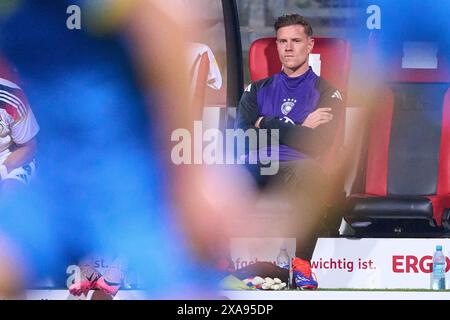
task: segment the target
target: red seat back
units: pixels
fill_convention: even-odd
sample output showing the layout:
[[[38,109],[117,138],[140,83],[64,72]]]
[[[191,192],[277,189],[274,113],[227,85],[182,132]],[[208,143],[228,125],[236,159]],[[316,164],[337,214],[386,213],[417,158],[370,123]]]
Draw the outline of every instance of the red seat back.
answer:
[[[432,48],[436,45],[435,66],[424,67],[412,66],[408,60],[404,42],[389,45],[389,50],[383,54],[378,44],[372,44],[373,56],[378,55],[378,67],[382,70],[384,83],[382,89],[378,91],[378,98],[373,107],[368,145],[367,163],[364,194],[386,197],[413,197],[424,196],[432,200],[434,220],[440,225],[443,208],[450,206],[450,68],[448,59],[439,44],[428,44]],[[420,65],[423,53],[417,60]]]

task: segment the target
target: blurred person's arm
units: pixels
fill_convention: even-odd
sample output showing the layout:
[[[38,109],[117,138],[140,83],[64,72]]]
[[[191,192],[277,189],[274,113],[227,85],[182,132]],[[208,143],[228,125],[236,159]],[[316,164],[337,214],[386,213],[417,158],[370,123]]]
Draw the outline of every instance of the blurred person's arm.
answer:
[[[127,30],[136,68],[145,87],[153,99],[153,105],[157,111],[149,110],[153,117],[160,119],[162,125],[158,134],[161,138],[160,145],[163,151],[159,153],[168,165],[168,175],[171,181],[170,195],[179,215],[175,219],[179,221],[179,226],[186,232],[191,247],[197,255],[210,261],[221,254],[221,248],[227,244],[227,234],[234,216],[245,210],[242,199],[250,200],[251,188],[245,189],[242,176],[238,175],[230,179],[234,172],[225,174],[199,165],[189,165],[175,166],[170,159],[172,145],[171,136],[173,130],[183,128],[193,132],[194,110],[188,107],[190,82],[187,60],[187,43],[193,40],[193,36],[202,26],[186,19],[190,12],[176,10],[176,5],[168,8],[173,2],[161,1],[143,1],[137,1],[129,21]],[[195,5],[189,2],[189,10],[195,10]]]
[[[238,106],[237,114],[236,127],[240,129],[246,130],[251,129],[257,129],[256,125],[255,125],[260,115],[259,109],[257,103],[256,90],[257,84],[253,83],[247,87],[242,96]]]
[[[129,36],[139,73],[145,85],[149,87],[150,92],[157,101],[155,105],[157,113],[168,131],[168,145],[170,140],[170,133],[176,128],[190,128],[193,117],[187,105],[189,98],[190,78],[187,63],[187,47],[190,31],[188,27],[181,24],[186,13],[179,12],[178,20],[172,19],[177,13],[175,5],[170,8],[171,16],[167,8],[168,4],[163,1],[137,1],[132,13],[127,32]]]

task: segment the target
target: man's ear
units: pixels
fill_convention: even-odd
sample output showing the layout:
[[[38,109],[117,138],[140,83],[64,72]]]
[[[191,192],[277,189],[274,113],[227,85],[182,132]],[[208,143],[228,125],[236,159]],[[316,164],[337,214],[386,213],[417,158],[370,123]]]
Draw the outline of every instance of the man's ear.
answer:
[[[312,49],[313,51],[314,43],[314,39],[311,35],[311,37],[308,37],[308,53],[311,53]]]

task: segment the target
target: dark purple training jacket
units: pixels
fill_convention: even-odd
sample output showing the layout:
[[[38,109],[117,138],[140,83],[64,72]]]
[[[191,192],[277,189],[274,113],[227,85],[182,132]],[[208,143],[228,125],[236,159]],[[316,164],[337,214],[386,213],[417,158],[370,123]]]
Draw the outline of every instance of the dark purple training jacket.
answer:
[[[318,158],[330,146],[337,128],[335,120],[314,129],[301,126],[309,114],[319,107],[325,107],[332,108],[332,112],[336,118],[337,113],[343,110],[342,97],[341,93],[322,78],[316,75],[310,67],[307,72],[300,76],[291,78],[283,72],[278,73],[268,78],[253,83],[247,88],[242,97],[238,108],[237,127],[246,130],[253,128],[255,123],[259,117],[264,116],[264,120],[260,124],[261,129],[279,129],[279,161],[288,161],[306,158]],[[259,142],[260,156],[264,156],[270,147],[264,142]],[[252,151],[247,149],[247,153]]]

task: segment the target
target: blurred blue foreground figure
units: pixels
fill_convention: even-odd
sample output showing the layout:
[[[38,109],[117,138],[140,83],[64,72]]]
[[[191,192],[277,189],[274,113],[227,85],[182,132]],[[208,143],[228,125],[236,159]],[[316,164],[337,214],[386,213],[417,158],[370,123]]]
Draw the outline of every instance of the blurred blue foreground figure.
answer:
[[[177,171],[170,169],[170,136],[166,131],[181,124],[167,118],[167,114],[183,103],[183,90],[170,83],[172,98],[160,82],[175,80],[170,64],[178,65],[170,56],[180,53],[168,49],[166,61],[161,56],[157,64],[164,72],[148,63],[153,50],[176,43],[177,39],[170,36],[170,30],[176,26],[167,20],[165,35],[161,40],[151,32],[146,33],[148,45],[138,30],[147,28],[143,22],[157,24],[165,21],[164,15],[150,8],[152,1],[10,1],[2,9],[0,29],[0,50],[20,76],[22,87],[26,94],[40,127],[37,162],[38,172],[34,183],[1,200],[0,234],[14,251],[14,260],[24,271],[21,286],[25,288],[47,285],[58,288],[66,288],[66,268],[93,254],[119,258],[139,275],[139,287],[147,291],[147,298],[196,297],[214,288],[215,273],[207,268],[203,270],[190,249],[191,244],[179,228],[175,198],[184,190],[183,180],[177,185],[171,184]],[[67,7],[73,4],[81,5],[81,29],[69,29]],[[166,98],[163,111],[157,104]],[[145,12],[159,17],[143,17]],[[119,287],[123,278],[111,285]],[[195,186],[190,185],[193,195],[195,200]],[[186,173],[186,184],[191,175]],[[183,72],[178,70],[181,80]]]

